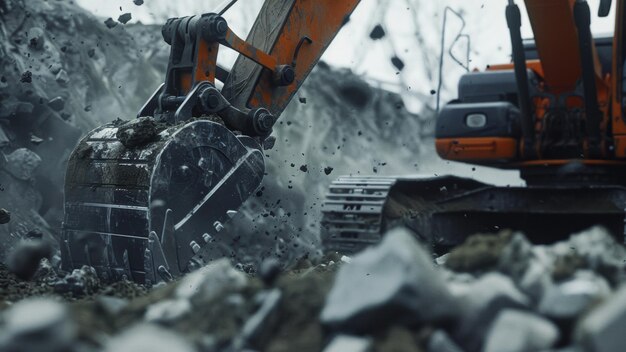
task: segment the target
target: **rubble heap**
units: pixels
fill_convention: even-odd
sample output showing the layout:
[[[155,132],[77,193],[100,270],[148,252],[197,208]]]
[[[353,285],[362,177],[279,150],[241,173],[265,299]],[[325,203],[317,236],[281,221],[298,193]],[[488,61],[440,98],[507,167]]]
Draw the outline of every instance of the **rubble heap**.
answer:
[[[476,235],[443,257],[433,258],[408,230],[398,228],[388,232],[381,243],[351,257],[332,255],[314,265],[301,263],[280,274],[279,261],[267,260],[252,276],[233,266],[228,259],[221,259],[171,284],[158,286],[134,299],[105,290],[65,304],[57,298],[33,298],[11,303],[5,300],[0,318],[0,350],[21,351],[132,351],[139,346],[155,351],[361,351],[491,352],[554,351],[606,352],[621,351],[625,341],[621,329],[626,322],[625,249],[601,228],[594,228],[553,245],[531,245],[522,234],[506,232],[496,235]],[[84,294],[88,286],[94,292],[98,291],[98,280],[88,285],[89,267],[72,274],[82,285]],[[490,260],[478,260],[485,255],[486,248],[490,250]],[[34,334],[41,339],[27,339]]]

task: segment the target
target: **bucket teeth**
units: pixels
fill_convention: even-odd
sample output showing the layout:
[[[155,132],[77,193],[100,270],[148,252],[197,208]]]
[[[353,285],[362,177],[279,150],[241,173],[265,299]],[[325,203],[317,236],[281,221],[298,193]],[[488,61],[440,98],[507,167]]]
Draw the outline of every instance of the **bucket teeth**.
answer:
[[[244,143],[225,126],[206,120],[196,120],[183,125],[169,127],[147,144],[134,147],[125,146],[118,138],[118,125],[111,124],[100,127],[89,133],[78,145],[69,159],[65,188],[65,216],[63,224],[63,266],[66,271],[86,265],[94,267],[101,279],[116,280],[125,278],[142,283],[152,284],[178,277],[190,269],[189,262],[202,252],[204,246],[214,245],[210,233],[223,231],[225,222],[236,214],[236,209],[259,188],[265,171],[264,159],[260,145],[250,138]]]

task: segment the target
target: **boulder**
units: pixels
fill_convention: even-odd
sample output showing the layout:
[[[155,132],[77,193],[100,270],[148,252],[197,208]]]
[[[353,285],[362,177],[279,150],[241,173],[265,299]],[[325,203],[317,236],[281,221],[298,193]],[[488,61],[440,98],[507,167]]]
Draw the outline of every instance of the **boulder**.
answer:
[[[428,340],[427,347],[427,352],[464,352],[450,337],[445,331],[441,330],[437,330],[432,333]]]
[[[580,271],[571,279],[552,286],[547,290],[539,305],[538,310],[541,314],[553,319],[563,319],[567,320],[574,319],[580,315],[592,305],[611,294],[611,288],[605,279],[596,275],[592,272],[586,271]]]
[[[322,352],[367,352],[371,351],[372,347],[372,342],[370,338],[357,336],[345,335],[339,335],[334,338],[331,341],[328,345]]]
[[[176,290],[176,298],[189,299],[193,301],[201,301],[205,302],[214,299],[219,294],[227,290],[239,289],[245,287],[247,280],[245,274],[235,269],[227,258],[223,258],[209,264],[190,274],[184,277],[179,283]]]
[[[535,314],[516,310],[507,309],[501,312],[493,323],[485,341],[483,352],[515,352],[538,351],[544,350],[553,346],[559,339],[559,330],[552,322]]]
[[[20,148],[6,156],[7,162],[5,166],[6,171],[16,178],[22,180],[29,180],[33,179],[35,171],[41,162],[41,158],[37,154],[26,148]]]
[[[407,229],[397,228],[387,233],[379,245],[369,248],[353,257],[350,263],[344,264],[339,271],[321,314],[321,323],[338,331],[362,333],[380,330],[392,324],[413,324],[445,321],[454,317],[459,309],[448,290],[441,274],[435,267],[429,253],[420,246],[412,234]]]
[[[104,350],[106,352],[170,352],[174,351],[179,352],[194,352],[198,350],[187,342],[183,337],[176,333],[159,327],[154,325],[146,324],[142,324],[132,327],[109,341]]]
[[[626,343],[626,336],[623,329],[626,325],[626,286],[622,286],[619,290],[581,320],[576,330],[575,337],[576,341],[587,351],[592,352],[619,352],[624,351],[624,347]]]
[[[72,322],[67,308],[62,304],[50,299],[39,299],[28,299],[15,304],[3,314],[4,325],[0,330],[0,351],[23,352],[63,352],[72,350],[76,334],[76,328]]]
[[[492,323],[501,312],[506,309],[514,309],[523,310],[528,309],[529,301],[527,297],[518,290],[510,278],[500,273],[494,272],[483,275],[478,280],[468,283],[456,282],[450,285],[452,292],[459,302],[463,302],[460,320],[454,332],[454,338],[468,351],[480,351]]]

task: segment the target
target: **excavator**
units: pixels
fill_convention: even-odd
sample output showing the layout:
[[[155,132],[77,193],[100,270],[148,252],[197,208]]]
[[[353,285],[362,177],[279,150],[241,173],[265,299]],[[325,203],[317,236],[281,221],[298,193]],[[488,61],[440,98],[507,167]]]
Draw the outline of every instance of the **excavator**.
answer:
[[[116,121],[92,130],[79,143],[69,158],[65,188],[65,215],[61,240],[62,267],[67,270],[90,264],[103,280],[127,279],[148,285],[171,280],[204,265],[216,235],[259,186],[265,173],[263,150],[272,146],[271,127],[359,2],[355,0],[266,0],[246,40],[239,39],[222,16],[235,0],[215,12],[169,20],[162,28],[163,39],[172,48],[164,82],[130,122]],[[617,0],[614,36],[593,38],[590,30],[591,12],[586,0],[524,0],[535,37],[531,43],[521,38],[521,13],[513,0],[509,0],[506,14],[512,45],[512,63],[489,66],[485,71],[468,73],[459,80],[458,98],[448,103],[438,114],[435,133],[437,154],[446,160],[520,171],[526,187],[498,187],[458,176],[428,177],[341,177],[331,185],[323,209],[322,240],[326,250],[350,253],[379,241],[388,228],[406,226],[436,251],[454,246],[471,234],[509,229],[524,231],[534,243],[550,242],[593,225],[603,225],[615,236],[623,239],[626,202],[626,89],[624,33],[624,0]],[[229,71],[219,66],[216,59],[221,45],[241,54]],[[610,0],[601,0],[598,15],[608,16],[612,4]]]
[[[484,70],[466,73],[458,82],[458,98],[445,105],[437,115],[435,133],[435,150],[441,159],[509,170],[518,170],[526,185],[518,187],[499,187],[470,179],[451,175],[432,177],[341,177],[331,184],[324,204],[321,237],[326,250],[350,253],[379,241],[387,229],[405,225],[436,252],[441,252],[464,241],[470,234],[499,232],[504,229],[523,231],[534,243],[548,243],[595,225],[603,226],[622,243],[626,237],[624,222],[626,211],[626,42],[625,4],[623,0],[616,1],[614,36],[593,38],[590,28],[593,15],[586,0],[524,0],[535,40],[523,41],[521,34],[521,11],[513,0],[508,0],[505,13],[512,46],[512,63],[491,65]],[[601,0],[597,16],[608,17],[612,4],[611,0]]]
[[[169,19],[162,28],[163,39],[171,48],[164,82],[140,110],[136,118],[127,122],[119,120],[94,129],[79,142],[69,158],[65,183],[64,219],[61,240],[62,269],[69,270],[88,265],[94,268],[101,279],[109,281],[125,279],[148,285],[171,280],[204,265],[208,259],[206,254],[218,233],[246,199],[256,192],[265,174],[264,150],[272,146],[272,126],[360,1],[356,0],[266,0],[245,41],[233,32],[223,15],[238,0],[230,0],[213,12],[195,16]],[[237,51],[239,55],[230,71],[217,64],[218,53],[221,46]]]

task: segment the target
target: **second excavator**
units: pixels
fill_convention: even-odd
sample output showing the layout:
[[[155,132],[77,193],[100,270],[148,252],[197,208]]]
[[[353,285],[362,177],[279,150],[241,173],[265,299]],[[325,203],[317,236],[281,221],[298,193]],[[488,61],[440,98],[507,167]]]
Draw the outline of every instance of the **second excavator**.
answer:
[[[536,243],[550,242],[595,225],[603,226],[623,242],[626,202],[626,29],[624,0],[616,3],[614,36],[593,38],[590,28],[592,17],[588,3],[583,0],[524,0],[534,35],[534,41],[523,41],[521,35],[521,10],[510,0],[505,12],[512,44],[512,63],[489,66],[485,71],[467,73],[460,79],[457,98],[441,110],[436,122],[436,151],[442,159],[498,168],[519,170],[526,187],[498,187],[467,178],[452,176],[416,178],[408,177],[342,177],[331,185],[325,204],[321,238],[329,251],[353,252],[378,241],[387,229],[400,225],[408,227],[437,251],[456,245],[475,232],[492,233],[504,229],[521,230]],[[601,0],[598,16],[609,16],[611,0]]]

